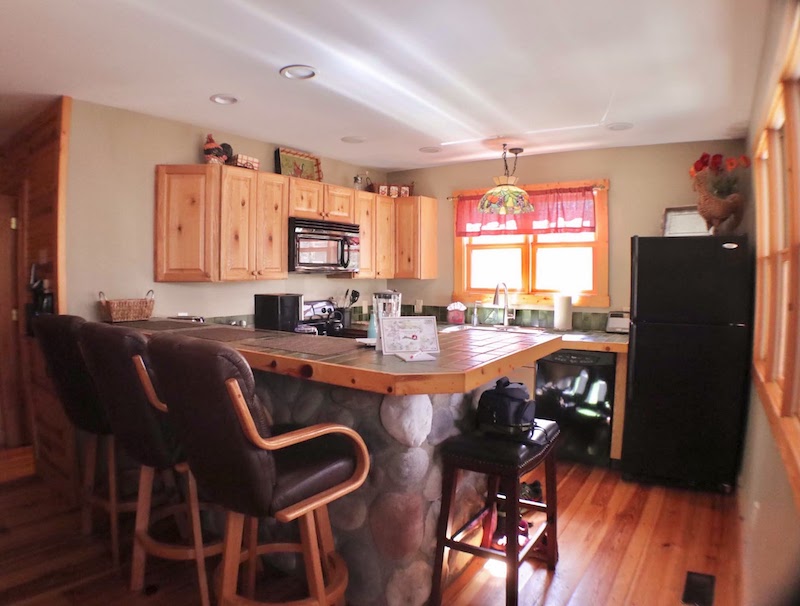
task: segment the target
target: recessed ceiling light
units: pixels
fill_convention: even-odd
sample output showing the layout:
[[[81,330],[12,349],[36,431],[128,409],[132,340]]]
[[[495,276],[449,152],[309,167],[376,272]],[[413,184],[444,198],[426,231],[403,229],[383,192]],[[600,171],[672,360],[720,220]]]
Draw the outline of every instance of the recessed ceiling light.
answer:
[[[435,146],[427,146],[419,148],[419,151],[425,153],[437,153],[441,152],[441,147]]]
[[[280,74],[285,77],[291,79],[297,79],[301,80],[310,79],[316,76],[316,69],[307,65],[295,64],[286,66],[280,69]]]
[[[223,105],[231,105],[237,103],[238,99],[234,96],[229,94],[215,94],[210,97],[210,99],[212,102]]]
[[[606,125],[606,129],[613,131],[622,131],[631,129],[635,126],[631,123],[627,122],[614,122]]]
[[[361,136],[345,136],[341,138],[342,142],[353,144],[358,144],[366,142],[366,138]]]

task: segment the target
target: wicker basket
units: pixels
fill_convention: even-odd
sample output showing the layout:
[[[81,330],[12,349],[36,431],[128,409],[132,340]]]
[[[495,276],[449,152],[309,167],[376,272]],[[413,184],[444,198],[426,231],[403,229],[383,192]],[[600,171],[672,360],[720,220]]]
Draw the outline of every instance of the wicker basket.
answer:
[[[107,300],[103,292],[99,292],[99,304],[101,317],[104,321],[111,322],[122,322],[146,320],[151,317],[154,305],[154,290],[149,290],[146,294],[145,298],[139,299],[129,299]]]

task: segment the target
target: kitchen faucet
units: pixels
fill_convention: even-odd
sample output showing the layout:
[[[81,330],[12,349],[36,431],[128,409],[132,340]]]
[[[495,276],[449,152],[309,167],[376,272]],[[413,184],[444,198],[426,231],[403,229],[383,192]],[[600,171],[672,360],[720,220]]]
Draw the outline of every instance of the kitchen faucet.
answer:
[[[508,291],[507,286],[505,282],[499,282],[496,287],[493,300],[493,305],[499,305],[499,289],[502,284],[504,297],[503,312],[503,326],[508,326]]]

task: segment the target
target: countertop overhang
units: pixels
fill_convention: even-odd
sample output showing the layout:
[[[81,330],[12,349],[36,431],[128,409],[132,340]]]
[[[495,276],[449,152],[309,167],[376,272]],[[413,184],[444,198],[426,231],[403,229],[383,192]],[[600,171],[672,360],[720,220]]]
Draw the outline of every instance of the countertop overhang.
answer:
[[[219,341],[239,351],[253,369],[302,378],[323,383],[384,394],[399,395],[442,393],[465,393],[523,366],[531,366],[540,358],[564,348],[600,351],[627,352],[627,338],[600,333],[510,332],[483,330],[464,330],[439,334],[440,352],[434,361],[406,362],[392,355],[386,355],[347,339],[301,335],[291,333],[185,322],[151,320],[126,324],[148,334],[166,331],[171,333]]]

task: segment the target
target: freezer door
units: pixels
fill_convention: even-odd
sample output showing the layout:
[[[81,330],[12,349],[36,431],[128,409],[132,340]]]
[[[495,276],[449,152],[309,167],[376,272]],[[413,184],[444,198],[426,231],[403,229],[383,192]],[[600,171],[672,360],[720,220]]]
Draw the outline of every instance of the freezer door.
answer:
[[[630,339],[627,394],[621,463],[622,472],[634,476],[671,480],[698,486],[716,487],[734,485],[739,463],[747,401],[746,389],[749,363],[750,331],[744,327],[642,324],[633,324]]]
[[[632,241],[631,298],[631,313],[633,322],[705,324],[751,324],[752,277],[750,258],[746,238],[742,236],[722,237],[642,237],[634,236]]]

